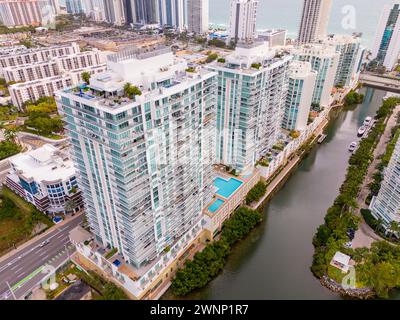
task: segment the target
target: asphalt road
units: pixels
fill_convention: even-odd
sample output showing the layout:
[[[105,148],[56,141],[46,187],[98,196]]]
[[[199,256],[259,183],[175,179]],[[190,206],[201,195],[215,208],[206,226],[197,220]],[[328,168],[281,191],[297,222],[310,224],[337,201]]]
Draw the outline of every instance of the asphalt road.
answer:
[[[68,254],[72,253],[73,249],[69,240],[69,232],[83,221],[83,214],[60,226],[55,228],[45,236],[32,243],[26,247],[16,252],[15,254],[0,262],[0,300],[9,299],[14,299],[14,296],[11,294],[10,287],[12,288],[15,298],[20,299],[43,279],[47,275],[42,269],[44,265],[52,265],[57,266],[57,262],[61,262],[63,258],[68,258]],[[48,244],[41,246],[42,243],[48,240]]]

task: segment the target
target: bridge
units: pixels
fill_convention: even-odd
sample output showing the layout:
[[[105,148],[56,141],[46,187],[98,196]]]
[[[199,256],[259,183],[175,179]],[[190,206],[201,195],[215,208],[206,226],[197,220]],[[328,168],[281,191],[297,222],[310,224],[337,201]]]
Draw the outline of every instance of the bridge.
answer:
[[[396,93],[400,93],[400,79],[381,76],[374,74],[366,73],[362,73],[360,76],[359,82],[366,86],[384,90]]]

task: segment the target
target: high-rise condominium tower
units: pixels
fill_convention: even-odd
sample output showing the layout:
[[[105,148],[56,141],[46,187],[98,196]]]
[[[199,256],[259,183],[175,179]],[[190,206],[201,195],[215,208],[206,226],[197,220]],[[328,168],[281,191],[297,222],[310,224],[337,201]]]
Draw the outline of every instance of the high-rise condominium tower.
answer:
[[[301,22],[299,31],[298,42],[301,44],[313,42],[315,40],[326,36],[328,22],[332,5],[332,0],[304,0]]]
[[[50,20],[48,19],[54,18],[55,13],[59,10],[58,2],[51,0],[2,0],[0,3],[0,23],[6,26],[10,27],[28,25],[41,25],[42,23],[47,24]]]
[[[229,36],[230,40],[235,42],[242,41],[253,41],[256,37],[256,22],[257,14],[258,0],[231,0],[230,11],[230,19]]]
[[[259,159],[266,155],[272,146],[277,142],[282,120],[287,87],[287,75],[291,56],[284,56],[280,58],[275,58],[275,52],[269,50],[266,43],[253,42],[255,43],[239,43],[234,53],[226,57],[226,63],[216,62],[209,68],[218,72],[219,77],[217,119],[217,162],[231,166],[239,172],[243,172],[254,166]]]
[[[71,141],[73,157],[78,174],[79,184],[83,192],[87,215],[93,232],[102,244],[117,248],[126,261],[136,267],[141,267],[156,258],[166,247],[171,246],[201,220],[203,207],[213,199],[213,182],[212,165],[215,161],[215,131],[216,73],[206,70],[188,73],[186,61],[175,58],[169,48],[157,48],[149,52],[131,49],[108,56],[109,71],[92,77],[88,87],[62,91],[57,98],[60,111],[65,115],[66,125]],[[140,93],[131,90],[133,85],[140,89]]]
[[[335,46],[328,44],[305,44],[293,50],[293,53],[295,60],[310,62],[313,70],[317,72],[317,77],[313,95],[312,103],[324,107],[329,106],[332,102],[332,90],[334,86],[340,55],[336,50]]]
[[[361,69],[363,56],[364,56],[365,50],[361,45],[361,40],[359,36],[353,35],[329,35],[329,36],[321,41],[321,42],[335,46],[337,52],[340,54],[338,66],[335,79],[335,86],[352,87],[357,83]]]
[[[387,167],[384,172],[384,178],[378,196],[374,197],[371,203],[370,208],[374,217],[383,221],[383,225],[389,228],[392,221],[400,223],[400,140],[396,144],[395,149]]]
[[[385,69],[392,70],[396,66],[400,52],[400,21],[399,17],[400,13],[400,4],[397,4],[392,7],[388,5],[384,6],[384,8],[378,25],[374,43],[371,58],[376,59],[379,64],[387,68]]]
[[[203,34],[208,31],[209,11],[209,0],[188,0],[187,4],[188,28],[188,32],[193,32],[197,34]]]
[[[104,3],[105,20],[109,23],[111,23],[117,25],[122,25],[126,23],[126,14],[124,4],[124,0],[105,0]]]
[[[186,16],[187,18],[186,9],[186,0],[158,0],[159,12],[159,21],[161,26],[169,26],[174,28],[180,31],[186,29],[187,25]]]
[[[317,74],[317,72],[313,71],[310,62],[292,61],[290,65],[288,79],[288,89],[285,102],[285,111],[282,123],[282,127],[288,130],[304,130],[307,126],[312,100]]]
[[[125,0],[126,5],[125,5],[127,20],[128,23],[136,23],[144,25],[158,23],[159,19],[158,4],[158,0]]]

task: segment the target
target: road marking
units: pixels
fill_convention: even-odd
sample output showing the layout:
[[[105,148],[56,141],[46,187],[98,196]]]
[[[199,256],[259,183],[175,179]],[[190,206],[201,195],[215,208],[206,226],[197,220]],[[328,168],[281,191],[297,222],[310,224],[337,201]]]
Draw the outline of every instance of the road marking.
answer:
[[[24,283],[28,281],[38,274],[43,270],[43,266],[40,267],[34,271],[32,273],[21,280],[13,286],[12,287],[11,289],[14,290],[19,287]]]
[[[21,267],[13,273],[17,274],[22,270],[25,268]]]
[[[11,268],[10,269],[11,271],[19,267],[19,264],[17,264]]]

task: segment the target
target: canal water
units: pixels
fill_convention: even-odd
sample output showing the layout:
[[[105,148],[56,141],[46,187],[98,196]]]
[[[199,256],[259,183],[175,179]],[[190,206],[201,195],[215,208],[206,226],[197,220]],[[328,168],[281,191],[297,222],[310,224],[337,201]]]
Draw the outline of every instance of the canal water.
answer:
[[[332,120],[326,130],[327,137],[323,144],[316,147],[300,165],[286,183],[265,208],[265,218],[262,224],[252,231],[250,235],[234,247],[222,273],[207,286],[189,295],[184,299],[337,299],[341,298],[324,287],[315,279],[310,270],[314,250],[312,240],[318,226],[323,222],[326,211],[332,204],[344,179],[350,154],[347,149],[351,142],[357,140],[357,131],[367,116],[373,116],[382,103],[385,92],[364,87],[365,100],[363,104],[351,108],[333,111]],[[175,299],[172,293],[168,290],[163,299]]]

